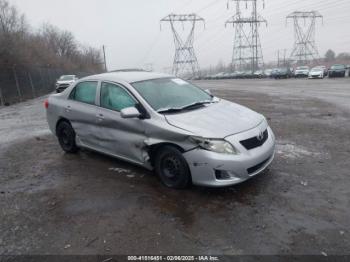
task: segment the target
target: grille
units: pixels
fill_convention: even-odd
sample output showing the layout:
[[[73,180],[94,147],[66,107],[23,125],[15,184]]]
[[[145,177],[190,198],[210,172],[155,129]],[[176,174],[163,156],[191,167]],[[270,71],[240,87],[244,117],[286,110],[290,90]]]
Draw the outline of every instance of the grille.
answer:
[[[59,84],[59,86],[57,87],[61,88],[65,88],[69,87],[70,84]]]
[[[252,167],[247,169],[247,171],[249,175],[257,171],[263,167],[270,159],[272,157],[269,157],[269,158],[258,164]]]
[[[263,132],[263,136],[260,140],[258,137],[253,137],[246,140],[240,141],[241,144],[248,150],[250,150],[261,146],[267,141],[268,137],[268,131],[267,129]]]

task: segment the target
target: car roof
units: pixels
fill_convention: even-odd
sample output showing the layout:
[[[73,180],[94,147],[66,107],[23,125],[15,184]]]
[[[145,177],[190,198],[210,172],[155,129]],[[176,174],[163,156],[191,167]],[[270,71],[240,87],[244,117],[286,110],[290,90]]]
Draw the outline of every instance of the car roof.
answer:
[[[125,72],[121,71],[119,72],[112,72],[100,74],[89,76],[84,78],[84,80],[99,80],[104,81],[119,82],[124,81],[122,82],[132,83],[137,82],[154,79],[165,78],[174,77],[174,76],[166,74],[160,73],[141,71]]]

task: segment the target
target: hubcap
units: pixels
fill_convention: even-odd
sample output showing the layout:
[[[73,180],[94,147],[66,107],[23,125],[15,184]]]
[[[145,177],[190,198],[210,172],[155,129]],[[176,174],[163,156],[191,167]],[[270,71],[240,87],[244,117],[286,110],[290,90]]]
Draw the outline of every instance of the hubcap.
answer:
[[[167,178],[171,180],[175,180],[178,178],[181,171],[180,164],[179,160],[175,157],[172,156],[168,156],[164,158],[162,162],[162,167],[163,173],[165,176]]]
[[[65,129],[64,128],[61,132],[61,140],[63,144],[67,146],[70,145],[70,141],[68,131]]]

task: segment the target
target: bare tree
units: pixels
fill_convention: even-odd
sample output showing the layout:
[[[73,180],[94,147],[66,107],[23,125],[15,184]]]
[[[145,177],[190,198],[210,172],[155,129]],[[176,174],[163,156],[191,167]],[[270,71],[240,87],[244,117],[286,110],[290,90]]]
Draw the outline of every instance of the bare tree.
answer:
[[[53,67],[60,68],[66,71],[79,70],[84,71],[99,72],[103,70],[100,52],[93,48],[80,45],[76,40],[74,36],[71,32],[64,30],[50,24],[45,24],[38,30],[32,30],[26,22],[25,16],[18,11],[16,7],[12,6],[5,0],[0,0],[0,64],[15,65],[13,64],[25,65],[28,67],[38,66]]]

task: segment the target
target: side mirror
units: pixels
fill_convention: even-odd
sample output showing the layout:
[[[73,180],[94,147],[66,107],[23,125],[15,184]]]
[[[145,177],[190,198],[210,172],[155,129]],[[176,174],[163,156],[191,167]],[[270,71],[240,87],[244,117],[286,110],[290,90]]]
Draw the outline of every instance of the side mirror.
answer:
[[[141,114],[138,110],[137,108],[133,107],[127,107],[129,108],[122,109],[121,112],[121,117],[125,119],[133,118],[137,118],[141,116]]]

